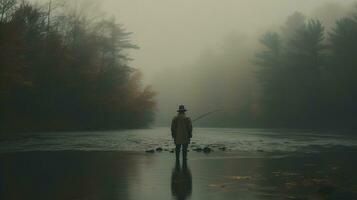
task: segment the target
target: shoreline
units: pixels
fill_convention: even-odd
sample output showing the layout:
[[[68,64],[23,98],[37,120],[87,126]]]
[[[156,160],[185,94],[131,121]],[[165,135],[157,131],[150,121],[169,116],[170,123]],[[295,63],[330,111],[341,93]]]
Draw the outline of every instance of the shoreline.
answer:
[[[0,126],[0,137],[14,136],[23,135],[31,135],[47,133],[53,134],[73,132],[79,133],[84,132],[88,133],[105,132],[115,132],[135,130],[163,128],[170,130],[170,126],[152,126],[147,126],[130,127],[116,128],[62,128],[58,128],[52,129],[54,128],[42,129],[25,129],[27,130],[22,129],[14,130],[16,129],[10,130],[3,130]],[[242,127],[236,126],[238,127],[232,126],[228,127],[224,126],[195,126],[196,129],[230,129],[253,130],[260,130],[279,131],[277,132],[284,131],[300,131],[304,132],[307,131],[328,132],[332,132],[341,131],[341,135],[346,136],[357,136],[356,132],[357,130],[357,126],[326,127],[271,127],[267,126],[267,127],[260,126],[254,127]]]

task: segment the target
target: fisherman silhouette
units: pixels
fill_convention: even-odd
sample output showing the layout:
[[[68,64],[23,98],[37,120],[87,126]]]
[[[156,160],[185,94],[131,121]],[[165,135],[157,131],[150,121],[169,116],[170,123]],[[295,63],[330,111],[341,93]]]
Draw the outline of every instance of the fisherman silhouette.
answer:
[[[176,160],[179,160],[180,156],[181,146],[182,148],[183,161],[187,159],[187,151],[188,145],[190,142],[191,137],[192,139],[192,123],[190,118],[186,116],[185,112],[187,111],[184,105],[180,105],[178,111],[177,109],[178,114],[173,119],[171,125],[171,131],[172,137],[176,146],[175,153],[176,151]]]
[[[187,166],[187,162],[185,161],[184,160],[181,168],[179,160],[176,160],[176,163],[172,173],[171,180],[171,188],[172,196],[176,198],[174,199],[180,200],[184,200],[191,196],[192,192],[192,176],[190,170]]]

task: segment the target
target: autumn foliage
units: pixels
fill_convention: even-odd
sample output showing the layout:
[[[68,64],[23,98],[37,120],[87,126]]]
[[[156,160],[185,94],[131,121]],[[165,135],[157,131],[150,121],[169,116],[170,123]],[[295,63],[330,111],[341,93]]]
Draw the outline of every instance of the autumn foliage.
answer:
[[[72,13],[59,13],[55,15],[40,7],[25,3],[19,4],[12,0],[6,0],[1,3],[9,3],[6,10],[2,9],[0,25],[0,121],[1,132],[28,131],[87,130],[133,128],[147,126],[153,120],[155,108],[155,94],[150,87],[143,87],[141,83],[141,73],[128,65],[130,59],[126,50],[138,47],[129,42],[130,33],[126,32],[124,28],[113,20],[102,20],[92,21]],[[0,5],[3,9],[5,5]]]

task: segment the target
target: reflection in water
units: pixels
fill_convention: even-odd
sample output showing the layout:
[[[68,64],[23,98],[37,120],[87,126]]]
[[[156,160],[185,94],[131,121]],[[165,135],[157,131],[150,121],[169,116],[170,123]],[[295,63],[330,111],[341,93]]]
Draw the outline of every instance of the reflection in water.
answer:
[[[357,177],[356,173],[357,159],[357,149],[336,147],[332,150],[325,150],[318,153],[308,154],[304,153],[286,154],[270,154],[266,152],[229,152],[223,153],[215,152],[208,155],[193,152],[189,157],[195,162],[185,163],[172,163],[172,154],[166,153],[151,154],[126,152],[93,152],[67,151],[45,152],[29,152],[0,154],[0,200],[119,200],[136,200],[147,199],[162,200],[173,199],[178,200],[199,199],[215,199],[234,200],[238,199],[261,200],[305,199],[314,200],[357,200]],[[195,191],[193,192],[192,174],[188,167],[192,168],[195,178]],[[167,180],[171,176],[171,183]]]
[[[55,200],[78,199],[94,200],[98,199],[113,200],[124,200],[129,199],[128,186],[128,174],[135,175],[137,162],[131,155],[115,152],[26,152],[28,153],[6,154],[0,154],[0,200]]]
[[[187,161],[183,161],[182,168],[179,161],[176,161],[175,166],[172,173],[171,180],[171,190],[173,197],[178,200],[184,200],[191,196],[192,192],[192,177],[191,172],[187,165]]]

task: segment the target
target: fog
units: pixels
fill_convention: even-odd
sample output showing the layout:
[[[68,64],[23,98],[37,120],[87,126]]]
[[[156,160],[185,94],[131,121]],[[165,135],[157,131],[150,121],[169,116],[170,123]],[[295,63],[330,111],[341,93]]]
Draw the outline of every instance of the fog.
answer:
[[[224,46],[228,48],[226,43],[230,43],[227,38],[243,37],[240,42],[237,38],[237,48],[242,44],[241,51],[247,50],[246,54],[251,55],[254,48],[254,41],[257,41],[259,36],[268,30],[280,28],[288,16],[297,11],[312,17],[318,17],[331,27],[336,18],[343,16],[347,7],[352,1],[346,1],[316,0],[312,1],[308,0],[299,1],[291,0],[275,0],[271,1],[249,0],[233,0],[217,1],[213,0],[177,1],[158,0],[152,1],[128,0],[112,1],[107,0],[102,3],[103,8],[118,17],[119,21],[124,24],[127,29],[134,32],[133,39],[142,49],[132,52],[134,60],[132,64],[143,71],[145,81],[153,86],[158,93],[158,113],[157,117],[159,124],[168,123],[178,104],[184,104],[192,111],[191,116],[198,116],[206,107],[208,111],[221,108],[225,105],[208,105],[200,98],[195,101],[195,97],[202,92],[197,85],[197,80],[192,80],[195,78],[199,79],[206,74],[204,70],[199,70],[195,77],[189,75],[195,72],[196,63],[210,51],[220,51]],[[217,92],[217,98],[231,98],[226,95],[222,96],[222,92],[233,94],[230,90],[218,92],[213,86],[224,84],[229,77],[222,75],[217,81],[207,85],[209,90],[213,93]],[[249,65],[249,57],[242,62]],[[330,12],[324,12],[329,8]],[[195,108],[198,104],[201,108]]]
[[[313,18],[321,20],[327,31],[335,24],[335,20],[346,15],[352,6],[353,0],[298,0],[225,0],[221,1],[213,0],[183,0],[179,1],[167,0],[103,0],[99,2],[93,0],[89,1],[81,1],[93,6],[89,9],[89,15],[100,16],[114,16],[128,31],[133,32],[132,41],[141,48],[130,52],[132,59],[131,66],[141,70],[144,76],[144,83],[151,85],[157,93],[157,104],[156,125],[168,125],[179,104],[186,105],[192,117],[198,116],[202,113],[218,109],[227,112],[237,112],[248,101],[252,102],[254,111],[254,101],[259,98],[259,88],[256,84],[255,75],[254,56],[259,48],[259,38],[268,30],[278,31],[290,15],[297,11],[302,13],[308,18]]]
[[[357,0],[0,0],[0,199],[193,199],[250,199],[261,200],[284,199],[357,199],[357,156]]]

